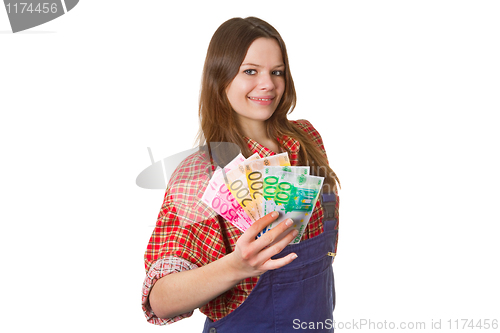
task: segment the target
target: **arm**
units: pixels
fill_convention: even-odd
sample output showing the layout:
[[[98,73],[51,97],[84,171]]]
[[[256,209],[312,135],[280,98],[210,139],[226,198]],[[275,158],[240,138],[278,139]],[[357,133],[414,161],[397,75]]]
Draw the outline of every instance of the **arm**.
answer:
[[[197,269],[167,275],[159,279],[153,287],[149,296],[150,307],[159,318],[167,318],[191,311],[207,303],[214,298],[235,286],[239,282],[246,278],[262,274],[268,270],[280,268],[294,260],[297,256],[293,253],[279,259],[273,260],[269,259],[281,251],[296,236],[296,232],[289,232],[283,239],[268,247],[279,235],[287,231],[291,225],[287,225],[285,220],[276,227],[267,232],[256,240],[255,238],[260,231],[276,219],[278,215],[276,212],[267,215],[253,224],[238,240],[233,252],[213,262]]]

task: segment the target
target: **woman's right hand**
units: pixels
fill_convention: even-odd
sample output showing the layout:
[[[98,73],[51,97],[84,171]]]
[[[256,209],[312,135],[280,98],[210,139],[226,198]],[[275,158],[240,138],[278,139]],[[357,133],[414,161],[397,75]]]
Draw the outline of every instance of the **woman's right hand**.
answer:
[[[293,252],[282,258],[272,260],[271,257],[281,252],[298,234],[298,230],[289,231],[283,238],[282,234],[288,232],[293,222],[291,219],[284,220],[279,224],[256,239],[256,236],[267,226],[274,221],[280,215],[276,212],[271,212],[262,218],[254,222],[243,234],[237,241],[234,251],[228,255],[230,257],[229,266],[233,269],[233,273],[241,280],[246,278],[260,275],[269,270],[277,269],[290,263],[298,256]],[[274,242],[281,237],[277,242]]]
[[[258,220],[240,236],[233,252],[219,259],[198,268],[167,275],[159,279],[150,291],[149,300],[151,308],[159,318],[171,318],[180,314],[186,313],[207,303],[236,285],[240,281],[246,278],[260,275],[269,270],[276,269],[288,264],[296,258],[295,252],[274,261],[271,257],[281,252],[292,240],[297,234],[296,230],[290,232],[291,220],[286,220],[265,233],[257,239],[255,239],[260,232],[278,217],[278,212],[273,212]]]

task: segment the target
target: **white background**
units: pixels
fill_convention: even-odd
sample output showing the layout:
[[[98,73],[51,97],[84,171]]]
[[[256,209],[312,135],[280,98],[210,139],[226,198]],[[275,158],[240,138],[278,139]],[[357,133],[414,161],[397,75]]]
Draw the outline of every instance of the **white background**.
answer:
[[[500,4],[495,1],[177,1],[82,1],[70,12],[52,22],[12,35],[6,12],[0,8],[0,42],[1,236],[1,325],[10,326],[8,331],[87,332],[91,330],[121,332],[201,332],[204,316],[197,311],[193,317],[162,329],[147,323],[140,307],[141,289],[144,276],[143,255],[163,198],[163,191],[137,188],[134,178],[151,163],[146,147],[151,147],[156,160],[193,147],[197,126],[197,101],[206,49],[213,33],[220,24],[231,17],[257,16],[275,25],[286,42],[299,102],[290,119],[307,118],[322,133],[331,165],[342,181],[339,252],[334,264],[337,293],[336,321],[427,322],[442,320],[443,331],[449,319],[500,319],[498,254],[500,165],[498,124],[500,76]]]

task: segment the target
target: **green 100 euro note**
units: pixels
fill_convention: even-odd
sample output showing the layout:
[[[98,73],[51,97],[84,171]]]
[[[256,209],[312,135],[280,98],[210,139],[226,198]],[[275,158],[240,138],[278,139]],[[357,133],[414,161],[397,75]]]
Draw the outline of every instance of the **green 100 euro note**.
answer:
[[[310,170],[310,166],[265,166],[263,174],[263,196],[265,200],[274,199],[276,193],[276,189],[279,182],[279,179],[283,172],[290,172],[298,175],[302,174],[305,175],[309,175]]]
[[[270,166],[290,166],[290,161],[287,152],[279,154],[258,159],[253,160],[247,159],[244,163],[248,187],[252,198],[255,202],[258,209],[258,218],[262,218],[265,214],[263,214],[263,176],[264,168]]]
[[[277,211],[280,213],[278,218],[261,232],[259,236],[268,231],[285,219],[290,218],[294,221],[293,228],[299,232],[290,244],[294,244],[299,243],[302,236],[309,221],[313,210],[315,206],[320,192],[322,188],[324,178],[300,173],[282,171],[273,174],[269,173],[268,177],[275,177],[267,179],[268,187],[270,182],[274,188],[272,191],[268,189],[267,193],[269,194],[264,202],[263,209],[265,215],[273,211]],[[264,191],[266,191],[266,177],[264,177]],[[274,196],[270,197],[272,192],[274,192]]]

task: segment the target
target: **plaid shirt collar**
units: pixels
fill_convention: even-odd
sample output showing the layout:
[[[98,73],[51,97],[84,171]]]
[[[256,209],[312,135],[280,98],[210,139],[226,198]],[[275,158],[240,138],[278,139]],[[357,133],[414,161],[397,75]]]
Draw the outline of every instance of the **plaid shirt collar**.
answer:
[[[287,151],[288,153],[291,165],[294,166],[298,165],[298,154],[300,149],[300,145],[299,141],[293,138],[283,135],[280,139],[278,136],[277,140],[281,148]],[[268,148],[263,146],[256,141],[248,137],[244,137],[247,143],[249,149],[252,154],[257,153],[262,158],[275,155],[277,153],[272,151]]]

